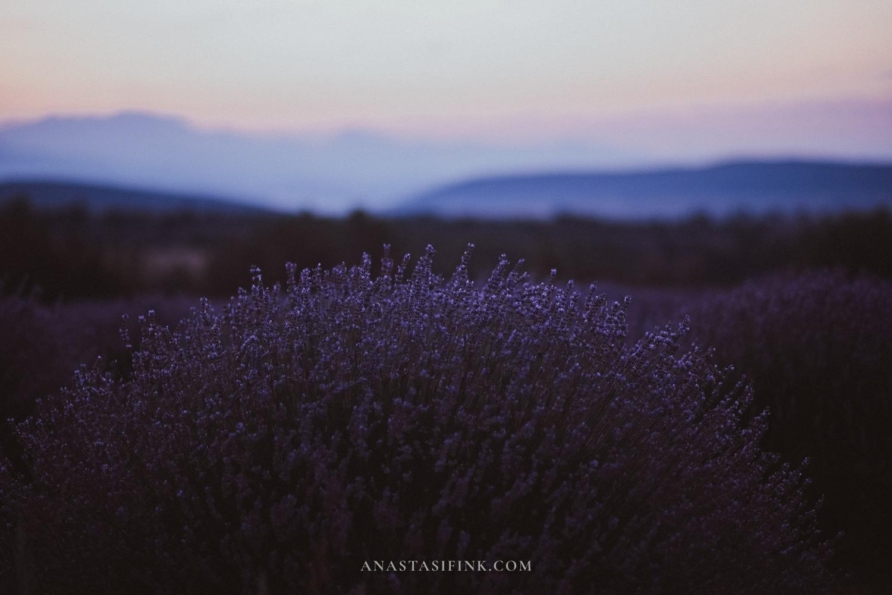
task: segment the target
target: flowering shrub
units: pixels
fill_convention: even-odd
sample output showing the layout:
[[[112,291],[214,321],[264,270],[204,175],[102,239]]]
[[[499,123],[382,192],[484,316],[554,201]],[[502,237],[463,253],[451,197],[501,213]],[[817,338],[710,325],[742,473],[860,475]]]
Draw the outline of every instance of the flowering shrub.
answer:
[[[56,391],[68,381],[79,363],[100,355],[128,355],[120,342],[120,314],[114,313],[131,310],[145,310],[145,303],[159,305],[165,318],[170,320],[176,311],[188,312],[188,308],[183,308],[180,300],[167,298],[162,300],[146,298],[140,301],[107,303],[85,302],[49,306],[41,303],[37,293],[18,292],[5,294],[0,283],[0,421],[0,458],[5,460],[6,473],[21,475],[20,480],[29,478],[29,471],[23,461],[23,448],[6,420],[19,420],[33,413],[35,401],[42,396]],[[24,552],[16,551],[24,537],[19,521],[4,518],[12,527],[0,528],[0,556],[10,560]],[[118,357],[110,369],[117,375],[127,372],[125,358]],[[117,341],[112,341],[109,335],[116,336]]]
[[[286,287],[265,287],[257,272],[252,288],[235,297],[221,315],[204,300],[175,332],[156,323],[151,313],[143,320],[142,343],[126,382],[83,368],[69,389],[41,403],[37,415],[17,426],[18,439],[26,446],[32,477],[29,482],[7,474],[0,479],[7,529],[28,535],[7,575],[37,580],[41,593],[581,593],[817,593],[826,587],[828,546],[815,528],[813,508],[803,496],[802,474],[757,449],[766,416],[744,417],[752,396],[747,386],[729,383],[701,351],[678,349],[685,325],[647,335],[631,348],[626,346],[625,304],[609,303],[593,291],[585,295],[549,282],[533,284],[503,259],[482,288],[467,279],[467,256],[450,280],[433,275],[431,248],[408,274],[409,259],[397,265],[385,256],[377,276],[367,256],[360,267],[290,271]],[[363,573],[364,561],[443,560],[529,560],[531,573]]]
[[[845,533],[837,548],[839,563],[860,573],[889,573],[889,560],[892,556],[892,431],[892,283],[867,277],[850,279],[837,271],[786,277],[776,277],[748,283],[737,289],[712,295],[685,309],[699,323],[694,333],[698,342],[715,347],[717,360],[732,363],[753,383],[757,409],[770,408],[770,427],[762,445],[795,460],[806,454],[811,458],[810,474],[820,492],[827,495],[820,520],[832,533],[841,530]]]
[[[0,281],[0,397],[0,419],[21,418],[32,412],[34,400],[51,392],[55,392],[71,378],[72,373],[80,364],[100,356],[115,363],[115,372],[127,374],[124,360],[130,358],[120,341],[121,314],[125,312],[145,312],[149,305],[160,311],[158,320],[174,322],[190,311],[184,298],[156,298],[144,297],[138,300],[107,302],[78,302],[49,306],[40,302],[37,295],[20,292],[6,294]],[[0,428],[0,435],[6,435],[6,428]]]

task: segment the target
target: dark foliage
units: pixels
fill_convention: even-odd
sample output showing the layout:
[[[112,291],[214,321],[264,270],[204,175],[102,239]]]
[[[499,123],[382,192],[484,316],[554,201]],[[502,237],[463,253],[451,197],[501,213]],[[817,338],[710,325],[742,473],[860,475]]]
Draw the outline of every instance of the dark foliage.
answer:
[[[90,241],[87,227],[88,219],[76,210],[56,215],[76,228],[73,232],[63,236],[56,234],[45,219],[32,211],[25,196],[0,207],[0,282],[7,287],[27,291],[38,290],[43,297],[52,300],[61,297],[91,297],[100,298],[120,295],[127,290],[120,274],[105,262],[102,250]]]
[[[838,267],[850,274],[867,273],[892,279],[892,221],[886,211],[846,214],[821,218],[744,217],[716,220],[701,217],[669,222],[613,222],[564,217],[551,221],[501,221],[441,220],[430,218],[384,219],[357,212],[343,219],[300,215],[196,213],[185,212],[151,213],[109,211],[97,216],[75,206],[64,211],[35,211],[19,200],[0,209],[0,277],[9,285],[41,286],[45,298],[102,298],[164,293],[225,297],[233,294],[241,282],[241,272],[255,265],[273,273],[273,280],[282,281],[285,262],[294,262],[300,267],[331,267],[343,262],[355,262],[365,251],[378,257],[383,243],[391,244],[396,253],[420,253],[429,241],[440,247],[439,272],[444,274],[457,264],[467,243],[476,244],[480,262],[494,262],[502,252],[524,259],[535,278],[545,278],[553,267],[571,279],[611,281],[635,287],[730,286],[769,272]],[[476,279],[486,276],[483,266],[473,264],[469,274]]]
[[[71,361],[64,342],[54,327],[51,312],[39,304],[34,297],[17,293],[5,296],[0,295],[0,382],[0,415],[2,419],[20,418],[29,411],[34,399],[59,389],[69,378],[75,366],[65,369],[64,361]]]

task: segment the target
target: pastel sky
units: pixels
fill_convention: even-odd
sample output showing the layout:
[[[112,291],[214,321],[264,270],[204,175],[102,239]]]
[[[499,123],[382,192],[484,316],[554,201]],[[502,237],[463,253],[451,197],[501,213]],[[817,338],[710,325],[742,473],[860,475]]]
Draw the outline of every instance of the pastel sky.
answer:
[[[879,0],[156,0],[4,0],[0,9],[0,121],[36,119],[51,114],[96,115],[135,110],[179,115],[202,127],[276,132],[364,128],[417,137],[486,139],[498,141],[609,138],[650,149],[669,141],[654,132],[664,124],[708,154],[712,122],[724,127],[722,134],[741,135],[743,150],[782,148],[792,141],[814,152],[875,155],[892,148],[892,1]],[[790,122],[792,134],[776,123]]]

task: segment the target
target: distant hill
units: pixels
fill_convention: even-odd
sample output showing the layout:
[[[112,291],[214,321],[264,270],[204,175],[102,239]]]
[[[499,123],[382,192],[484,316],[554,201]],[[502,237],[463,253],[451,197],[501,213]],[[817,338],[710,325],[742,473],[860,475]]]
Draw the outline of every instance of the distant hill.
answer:
[[[535,171],[541,169],[607,167],[640,162],[640,155],[594,143],[545,143],[533,146],[491,146],[468,142],[446,142],[405,139],[369,131],[347,130],[337,133],[294,133],[268,134],[197,127],[184,119],[151,113],[125,112],[108,116],[55,116],[33,121],[0,123],[0,180],[62,180],[105,184],[127,188],[146,188],[168,193],[222,197],[295,212],[306,210],[324,214],[345,214],[358,207],[369,209],[395,205],[395,200],[445,183],[498,172]]]
[[[756,214],[773,212],[788,213],[806,212],[815,213],[870,209],[880,206],[892,207],[892,164],[856,164],[810,161],[737,161],[699,168],[681,168],[603,173],[560,173],[479,178],[441,188],[410,199],[392,213],[401,216],[426,214],[450,217],[508,218],[544,218],[566,214],[622,219],[676,218],[698,213],[721,217],[740,212]]]
[[[169,213],[183,211],[189,211],[197,213],[240,214],[259,214],[270,212],[258,207],[205,196],[196,196],[78,183],[38,181],[17,181],[0,183],[0,206],[16,198],[27,197],[33,207],[40,210],[54,210],[77,206],[82,206],[92,213],[104,213],[111,210],[120,211],[134,211],[154,213]]]

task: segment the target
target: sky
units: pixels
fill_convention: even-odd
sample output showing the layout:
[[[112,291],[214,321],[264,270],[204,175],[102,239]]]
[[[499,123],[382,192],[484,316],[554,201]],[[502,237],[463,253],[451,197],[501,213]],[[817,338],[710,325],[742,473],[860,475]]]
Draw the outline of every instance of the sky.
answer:
[[[802,134],[801,145],[831,153],[838,150],[825,139],[848,122],[862,128],[859,138],[841,140],[843,154],[860,141],[866,155],[891,145],[888,122],[892,117],[892,3],[887,0],[548,0],[153,0],[3,0],[0,19],[0,122],[35,119],[51,115],[99,115],[131,110],[180,116],[199,127],[282,133],[366,129],[419,138],[472,139],[503,143],[590,138],[611,127],[631,144],[660,143],[654,130],[703,116],[726,127],[723,134],[764,135],[756,144],[765,148],[790,138],[770,139],[780,113]],[[682,143],[708,142],[708,125]]]

